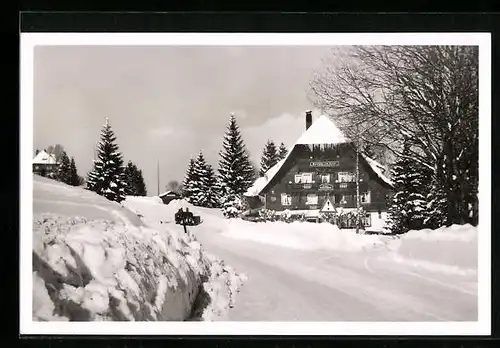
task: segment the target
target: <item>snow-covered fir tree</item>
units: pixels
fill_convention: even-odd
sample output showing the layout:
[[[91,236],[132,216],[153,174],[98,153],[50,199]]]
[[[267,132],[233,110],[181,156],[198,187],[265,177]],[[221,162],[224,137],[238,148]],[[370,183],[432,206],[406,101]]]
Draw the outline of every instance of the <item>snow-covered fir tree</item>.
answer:
[[[260,167],[259,175],[262,176],[272,167],[279,161],[278,152],[278,151],[275,144],[272,140],[268,140],[264,148],[261,156]]]
[[[207,163],[201,150],[194,163],[193,176],[191,187],[192,189],[192,195],[190,199],[191,203],[198,206],[205,207],[214,208],[219,206],[219,195],[217,189],[217,183],[214,171],[211,165]]]
[[[219,168],[218,168],[222,197],[226,198],[231,194],[239,195],[244,193],[253,183],[255,179],[255,171],[249,158],[249,155],[242,139],[240,131],[235,118],[234,114],[231,114],[230,120],[225,133],[223,141],[223,148],[220,153]]]
[[[62,151],[61,155],[60,153],[60,158],[59,165],[56,176],[58,181],[60,181],[66,184],[71,185],[71,163],[69,158],[66,152]]]
[[[388,211],[388,226],[391,232],[398,234],[404,233],[412,229],[420,229],[424,227],[424,222],[427,215],[427,204],[425,195],[429,174],[420,166],[408,156],[410,144],[407,140],[404,145],[405,148],[402,153],[403,157],[396,161],[392,169],[392,177],[394,184],[395,193]]]
[[[433,181],[429,186],[428,192],[426,195],[425,217],[423,222],[424,224],[424,228],[436,229],[440,227],[445,225],[447,220],[447,202],[446,195],[441,185],[438,185],[434,179]]]
[[[184,179],[182,183],[182,188],[181,192],[183,197],[184,198],[189,202],[191,203],[191,198],[193,194],[193,184],[195,179],[194,175],[194,171],[195,161],[193,158],[190,158],[189,163]]]
[[[146,196],[147,192],[146,187],[142,173],[142,170],[138,169],[138,168],[132,161],[128,161],[127,165],[124,170],[125,178],[127,184],[126,191],[125,191],[127,195],[136,196]]]
[[[120,202],[125,199],[125,192],[126,184],[123,165],[123,159],[116,142],[116,137],[110,125],[107,117],[101,133],[101,139],[98,146],[97,152],[97,159],[94,160],[93,169],[88,173],[86,185],[88,189],[97,193],[112,201]]]
[[[236,218],[240,217],[242,212],[243,212],[244,207],[243,202],[241,195],[233,194],[235,193],[230,193],[225,197],[223,201],[222,208],[223,215],[227,218]]]
[[[288,150],[284,143],[282,141],[278,149],[278,160],[282,160],[283,159],[287,156],[288,152]]]
[[[75,186],[79,186],[83,184],[83,178],[78,175],[76,164],[73,157],[71,157],[70,166],[70,185]]]

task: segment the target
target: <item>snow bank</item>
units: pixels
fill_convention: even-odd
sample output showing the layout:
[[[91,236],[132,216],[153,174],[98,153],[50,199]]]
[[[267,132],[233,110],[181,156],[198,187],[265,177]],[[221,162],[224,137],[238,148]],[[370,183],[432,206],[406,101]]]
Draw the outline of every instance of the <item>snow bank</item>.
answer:
[[[122,224],[104,220],[95,220],[82,217],[65,217],[46,213],[34,215],[33,254],[34,287],[33,320],[55,320],[61,316],[64,320],[183,320],[189,317],[191,309],[201,284],[201,274],[207,274],[209,264],[197,246],[182,239],[175,244],[167,234],[148,228],[127,227]]]
[[[126,200],[127,200],[130,202],[138,202],[141,204],[145,203],[156,204],[163,204],[163,203],[162,199],[158,196],[147,197],[145,196],[126,196]]]
[[[291,248],[305,250],[340,250],[347,251],[362,250],[366,248],[384,244],[387,237],[375,235],[362,235],[347,231],[341,231],[337,226],[327,223],[319,223],[295,222],[291,223],[279,222],[271,222],[255,223],[246,221],[239,219],[233,219],[228,222],[227,229],[222,233],[230,238],[251,240],[257,242]]]
[[[191,321],[214,321],[227,320],[228,309],[234,307],[236,295],[245,281],[247,281],[246,275],[236,273],[233,268],[224,264],[224,262],[210,255],[212,262],[209,278],[204,281],[202,288],[195,304],[195,309],[192,315]]]
[[[478,263],[478,232],[476,227],[467,224],[465,225],[455,225],[448,227],[444,227],[434,230],[427,229],[419,230],[412,230],[389,243],[387,246],[392,252],[389,256],[396,262],[403,263],[433,271],[462,274],[466,274],[477,273]]]
[[[127,197],[124,206],[107,200],[97,194],[40,177],[34,177],[33,256],[33,320],[86,320],[190,320],[201,290],[208,286],[204,281],[212,282],[211,288],[227,289],[230,296],[215,297],[221,292],[206,292],[212,304],[209,308],[196,308],[202,315],[203,320],[214,318],[229,307],[228,297],[232,302],[243,278],[223,265],[221,261],[207,255],[192,235],[156,220],[155,212],[159,215],[166,206],[154,197]],[[136,214],[145,214],[148,218],[139,218]],[[134,214],[127,206],[133,206],[136,210]],[[228,273],[224,278],[221,273]]]

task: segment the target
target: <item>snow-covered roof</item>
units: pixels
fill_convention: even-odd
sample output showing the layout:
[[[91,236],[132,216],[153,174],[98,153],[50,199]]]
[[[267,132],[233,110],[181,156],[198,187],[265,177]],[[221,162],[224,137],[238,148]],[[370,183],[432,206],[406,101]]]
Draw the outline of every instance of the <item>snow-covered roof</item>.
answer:
[[[288,158],[294,150],[297,145],[318,144],[335,144],[348,143],[350,141],[337,127],[328,116],[322,115],[306,130],[289,151],[286,157],[268,170],[263,177],[259,177],[249,189],[243,195],[248,197],[259,196],[262,191],[279,171]],[[378,177],[390,186],[393,186],[393,182],[383,174],[384,167],[376,161],[363,154],[363,157]]]
[[[291,152],[291,150],[285,158],[281,160],[269,169],[263,176],[258,178],[254,183],[244,194],[244,196],[250,197],[259,195],[260,193],[272,178],[277,174],[279,170],[285,162]]]
[[[340,130],[332,121],[329,117],[325,115],[321,115],[302,135],[297,141],[296,144],[337,144],[349,142],[349,141]]]
[[[173,194],[174,195],[179,195],[178,193],[171,191],[167,191],[162,193],[157,197],[162,197],[164,196]]]
[[[369,157],[362,153],[363,158],[364,158],[378,177],[383,181],[389,185],[392,186],[394,185],[392,181],[386,176],[385,176],[383,172],[385,168],[384,167],[384,166],[379,163],[375,160]]]
[[[55,156],[52,154],[47,153],[44,149],[37,154],[33,160],[33,164],[57,164]]]

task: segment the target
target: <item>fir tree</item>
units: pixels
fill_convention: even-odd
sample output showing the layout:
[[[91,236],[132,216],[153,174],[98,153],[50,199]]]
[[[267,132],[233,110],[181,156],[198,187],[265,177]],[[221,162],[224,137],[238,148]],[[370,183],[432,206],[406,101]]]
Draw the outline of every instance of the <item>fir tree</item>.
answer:
[[[66,152],[64,151],[63,150],[60,156],[59,166],[57,172],[57,180],[69,185],[71,185],[71,165],[70,160]]]
[[[278,160],[282,160],[286,157],[288,153],[288,149],[287,148],[283,142],[281,142],[281,143],[278,150]]]
[[[423,223],[425,228],[435,229],[440,227],[446,224],[447,216],[447,203],[446,195],[441,185],[438,185],[434,179],[433,181],[429,186],[430,188],[426,196],[425,216]]]
[[[426,192],[427,182],[429,175],[422,167],[418,165],[408,156],[410,143],[407,140],[404,145],[403,156],[394,165],[392,171],[395,193],[388,211],[389,218],[388,221],[391,232],[398,234],[407,232],[412,229],[419,229],[423,228],[427,214],[427,205],[426,198],[423,193]]]
[[[191,202],[191,198],[193,194],[193,192],[194,172],[195,160],[191,158],[183,181],[182,184],[182,196],[189,202]]]
[[[70,185],[75,186],[80,186],[83,182],[83,178],[78,175],[77,168],[73,157],[71,157],[70,168],[70,177],[71,177],[70,181]]]
[[[127,195],[136,196],[146,196],[147,194],[146,186],[144,180],[141,170],[133,163],[130,160],[124,170],[125,178],[127,184],[126,191],[125,191]]]
[[[259,175],[262,176],[272,167],[279,161],[278,152],[276,147],[273,141],[272,140],[268,140],[263,150],[261,158]]]
[[[255,173],[245,146],[241,136],[240,131],[235,119],[234,114],[231,114],[229,124],[227,127],[223,141],[223,148],[220,154],[219,168],[219,172],[222,197],[226,197],[231,194],[239,195],[245,192],[253,184],[255,177]]]
[[[123,161],[121,154],[116,143],[116,138],[107,118],[106,122],[101,131],[101,139],[98,148],[97,160],[94,161],[93,169],[88,173],[87,182],[87,189],[105,197],[110,200],[120,202],[125,199],[125,193],[126,183],[124,174]]]
[[[217,188],[217,181],[212,166],[207,163],[201,150],[195,162],[193,172],[193,180],[191,185],[192,189],[192,193],[191,200],[192,204],[203,207],[210,207],[208,208],[218,207],[219,203]]]
[[[240,217],[244,208],[243,207],[243,201],[240,195],[235,194],[233,193],[229,193],[225,198],[222,207],[222,211],[224,216],[229,219],[232,218],[236,218]]]

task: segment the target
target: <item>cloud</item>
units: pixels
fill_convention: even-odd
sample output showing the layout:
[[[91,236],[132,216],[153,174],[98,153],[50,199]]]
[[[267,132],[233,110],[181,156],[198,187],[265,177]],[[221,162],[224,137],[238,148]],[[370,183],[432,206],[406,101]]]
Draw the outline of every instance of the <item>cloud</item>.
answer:
[[[167,127],[161,127],[163,128],[158,128],[152,129],[149,131],[150,135],[157,136],[170,135],[174,133],[174,129]]]
[[[242,135],[249,151],[252,159],[255,163],[259,163],[262,150],[268,139],[273,140],[278,146],[282,142],[288,147],[292,146],[298,138],[304,129],[304,116],[299,114],[296,115],[286,112],[277,117],[269,119],[260,125],[242,128]]]
[[[260,163],[260,158],[264,145],[268,139],[273,140],[277,146],[282,142],[290,149],[305,130],[305,113],[295,114],[285,112],[278,116],[267,120],[262,124],[255,126],[246,127],[242,129],[242,135],[249,151],[252,159],[255,163]],[[319,110],[313,109],[313,123],[320,114]]]

